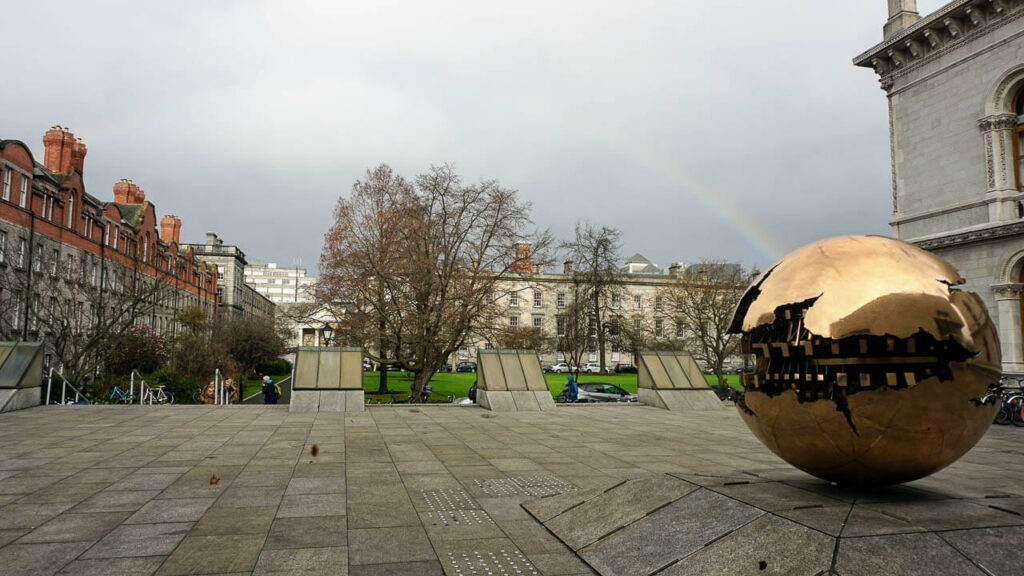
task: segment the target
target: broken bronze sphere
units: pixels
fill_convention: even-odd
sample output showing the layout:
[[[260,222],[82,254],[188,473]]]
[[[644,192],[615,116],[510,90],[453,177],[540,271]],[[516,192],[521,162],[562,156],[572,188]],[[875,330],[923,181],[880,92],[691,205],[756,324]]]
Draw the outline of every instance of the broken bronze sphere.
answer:
[[[999,403],[981,400],[1001,377],[1000,350],[996,330],[979,296],[955,288],[964,282],[955,269],[935,255],[904,242],[879,236],[843,236],[813,243],[788,254],[766,271],[745,293],[734,316],[731,331],[742,334],[743,352],[756,356],[754,373],[744,376],[745,391],[736,403],[742,416],[755,435],[776,454],[794,466],[817,477],[844,484],[879,485],[906,482],[932,474],[955,461],[980,439],[992,422]]]

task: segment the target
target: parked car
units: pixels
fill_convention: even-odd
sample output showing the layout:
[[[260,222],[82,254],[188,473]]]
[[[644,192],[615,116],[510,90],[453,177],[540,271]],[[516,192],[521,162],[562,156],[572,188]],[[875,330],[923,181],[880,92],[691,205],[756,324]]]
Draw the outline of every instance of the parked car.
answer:
[[[578,402],[585,402],[589,403],[602,402],[637,402],[637,395],[628,392],[618,386],[612,384],[597,382],[579,383],[579,389]],[[565,403],[567,392],[564,389],[558,400]]]
[[[577,371],[575,366],[570,365],[564,362],[559,363],[555,364],[544,367],[544,372],[555,373],[574,373]]]
[[[476,372],[476,368],[477,366],[475,362],[461,362],[456,365],[456,373],[467,373]]]
[[[445,363],[441,365],[441,367],[437,370],[440,372],[446,373],[450,373],[451,371],[451,366],[449,363]]]
[[[588,362],[582,366],[580,371],[586,373],[596,374],[600,373],[600,364],[595,362]]]
[[[363,371],[373,371],[374,369],[374,365],[372,361],[367,358],[363,358],[362,363],[362,367]]]
[[[635,365],[628,363],[618,363],[614,368],[614,373],[627,373],[634,374],[638,373],[638,369]]]

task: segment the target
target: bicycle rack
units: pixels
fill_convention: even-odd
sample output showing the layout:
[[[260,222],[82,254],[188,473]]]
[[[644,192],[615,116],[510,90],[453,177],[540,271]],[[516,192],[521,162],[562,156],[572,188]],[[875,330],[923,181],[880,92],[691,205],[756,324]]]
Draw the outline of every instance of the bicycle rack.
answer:
[[[214,391],[214,405],[230,405],[230,393],[227,388],[225,379],[218,368],[215,370]]]
[[[51,367],[48,374],[47,381],[47,387],[46,404],[51,405],[50,399],[52,384],[52,379],[55,373],[62,380],[61,405],[67,404],[67,388],[70,387],[75,393],[75,402],[82,401],[85,397],[79,389],[69,382],[64,377],[62,372],[57,372],[55,368]]]

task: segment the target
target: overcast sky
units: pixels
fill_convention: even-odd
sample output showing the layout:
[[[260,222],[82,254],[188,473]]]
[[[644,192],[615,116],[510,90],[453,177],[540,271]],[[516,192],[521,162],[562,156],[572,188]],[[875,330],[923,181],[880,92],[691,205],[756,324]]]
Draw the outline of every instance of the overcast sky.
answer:
[[[566,237],[578,219],[615,227],[623,232],[625,257],[639,251],[661,266],[715,257],[763,267],[787,251],[819,238],[846,233],[887,233],[891,199],[886,102],[873,71],[853,67],[850,59],[880,41],[887,1],[827,2],[806,0],[736,3],[680,1],[438,1],[132,2],[8,2],[0,27],[5,49],[0,137],[24,140],[42,161],[42,134],[53,124],[67,126],[89,146],[84,170],[88,193],[110,200],[113,182],[130,177],[144,189],[160,215],[173,213],[183,217],[182,241],[201,242],[210,229],[257,261],[302,262],[314,272],[334,204],[368,168],[385,161],[407,177],[448,161],[467,179],[496,178],[533,203],[536,223]],[[920,0],[922,13],[936,9],[941,2]]]

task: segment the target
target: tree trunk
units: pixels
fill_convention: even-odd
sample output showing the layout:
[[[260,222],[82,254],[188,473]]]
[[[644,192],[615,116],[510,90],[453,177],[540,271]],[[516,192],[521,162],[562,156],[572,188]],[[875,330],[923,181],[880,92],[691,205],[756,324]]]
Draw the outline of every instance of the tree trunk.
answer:
[[[426,370],[418,372],[414,372],[414,376],[410,393],[410,403],[420,403],[423,389],[429,382],[433,374],[432,372]]]
[[[390,393],[388,386],[388,374],[386,368],[386,366],[382,364],[378,364],[379,371],[379,386],[378,393],[382,394],[386,394]]]

